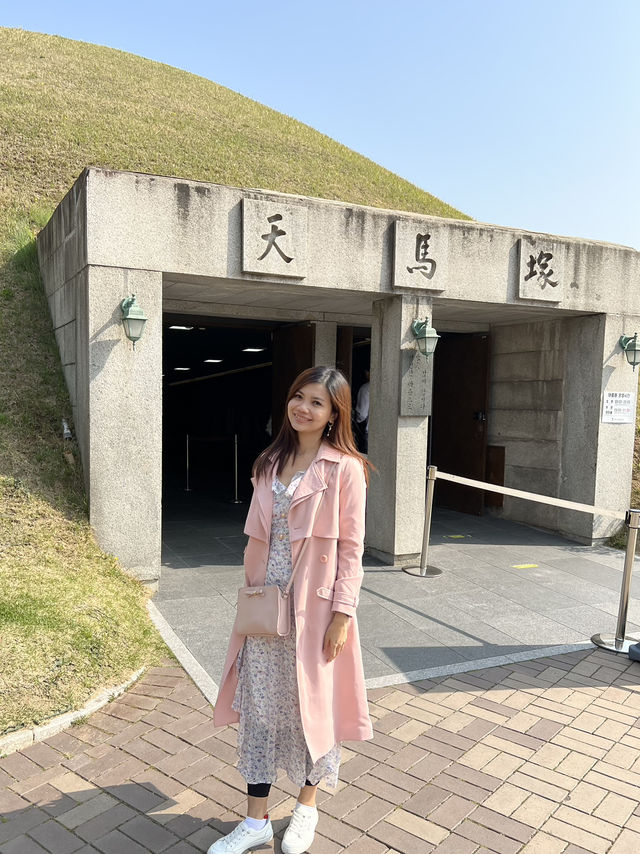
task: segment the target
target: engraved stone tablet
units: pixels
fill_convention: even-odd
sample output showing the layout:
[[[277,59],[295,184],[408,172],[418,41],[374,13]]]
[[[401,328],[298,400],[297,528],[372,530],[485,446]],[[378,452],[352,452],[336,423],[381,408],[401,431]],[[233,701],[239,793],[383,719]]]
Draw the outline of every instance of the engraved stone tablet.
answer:
[[[404,220],[395,220],[394,260],[394,287],[403,287],[442,292],[446,288],[448,241],[448,228],[435,223],[415,222]]]
[[[561,302],[564,295],[564,261],[565,249],[564,245],[548,239],[543,236],[527,236],[519,239],[519,278],[518,297],[525,299],[543,300],[550,302]]]
[[[307,274],[307,207],[268,200],[261,200],[245,198],[243,202],[242,232],[243,236],[243,271],[273,276],[283,276],[303,279]]]

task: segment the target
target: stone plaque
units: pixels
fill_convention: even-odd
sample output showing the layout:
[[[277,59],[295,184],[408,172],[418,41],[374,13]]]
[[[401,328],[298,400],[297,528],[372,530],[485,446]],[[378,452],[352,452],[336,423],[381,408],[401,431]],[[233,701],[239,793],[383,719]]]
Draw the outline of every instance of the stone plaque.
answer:
[[[564,245],[545,238],[544,236],[527,236],[519,239],[519,278],[518,297],[525,299],[543,300],[550,302],[561,302],[564,294],[564,260],[565,250]]]
[[[243,238],[243,271],[273,276],[299,278],[304,278],[307,274],[307,238],[308,220],[306,207],[274,201],[245,198],[243,202],[242,230]]]
[[[394,287],[413,288],[430,291],[443,292],[446,287],[448,244],[448,227],[444,227],[436,223],[414,222],[406,220],[395,220],[394,258]]]

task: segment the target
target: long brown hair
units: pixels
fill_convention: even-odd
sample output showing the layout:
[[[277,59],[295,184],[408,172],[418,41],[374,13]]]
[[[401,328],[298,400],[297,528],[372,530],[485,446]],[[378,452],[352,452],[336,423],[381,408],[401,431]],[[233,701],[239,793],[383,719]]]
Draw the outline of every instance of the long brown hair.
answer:
[[[272,443],[258,456],[253,468],[254,477],[259,478],[266,475],[275,463],[277,475],[281,473],[288,459],[294,455],[298,447],[298,437],[288,418],[288,404],[295,394],[304,386],[311,383],[320,383],[326,388],[332,408],[335,414],[329,436],[325,428],[322,439],[339,451],[359,459],[362,463],[367,483],[369,478],[369,470],[373,468],[370,462],[358,452],[352,432],[351,419],[351,392],[347,380],[339,370],[324,366],[317,366],[305,370],[296,377],[289,389],[285,404],[285,414],[279,431]]]

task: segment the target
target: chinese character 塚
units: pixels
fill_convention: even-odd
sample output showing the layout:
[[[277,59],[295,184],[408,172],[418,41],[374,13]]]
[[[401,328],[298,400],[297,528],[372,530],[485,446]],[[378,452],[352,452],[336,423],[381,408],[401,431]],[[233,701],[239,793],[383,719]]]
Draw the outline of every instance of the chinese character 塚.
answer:
[[[270,232],[261,236],[263,240],[267,241],[267,246],[263,254],[256,260],[263,260],[274,247],[285,262],[289,263],[294,259],[285,254],[277,243],[277,238],[286,235],[286,232],[274,224],[282,219],[281,214],[276,214],[266,218],[271,225]]]
[[[436,270],[436,261],[428,256],[430,234],[417,234],[416,238],[415,259],[418,265],[414,267],[407,267],[408,272],[411,273],[418,271],[428,279],[432,278]]]
[[[527,281],[537,275],[540,287],[543,291],[547,284],[554,288],[558,285],[558,281],[552,281],[550,277],[553,275],[553,270],[549,268],[549,263],[553,257],[552,253],[546,252],[540,252],[537,259],[531,254],[527,265],[529,269],[529,273],[525,276],[524,280]],[[538,268],[536,271],[536,265]]]

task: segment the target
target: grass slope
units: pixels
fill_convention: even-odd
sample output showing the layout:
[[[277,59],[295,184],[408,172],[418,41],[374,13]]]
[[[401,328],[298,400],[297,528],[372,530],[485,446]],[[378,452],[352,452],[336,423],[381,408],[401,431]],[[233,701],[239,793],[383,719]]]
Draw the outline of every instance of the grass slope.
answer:
[[[3,176],[0,188],[0,207],[23,209],[46,199],[57,203],[85,165],[99,165],[241,186],[258,187],[450,217],[468,217],[415,186],[307,126],[203,78],[120,51],[56,37],[0,28],[0,147]]]
[[[61,434],[61,418],[70,419],[70,407],[38,269],[33,237],[86,164],[304,194],[446,216],[465,217],[453,208],[316,131],[203,78],[126,53],[51,36],[0,28],[0,377],[0,735],[78,706],[96,690],[120,681],[143,664],[156,661],[167,652],[145,614],[145,588],[122,572],[115,559],[98,550],[88,524],[80,467],[69,464]]]

